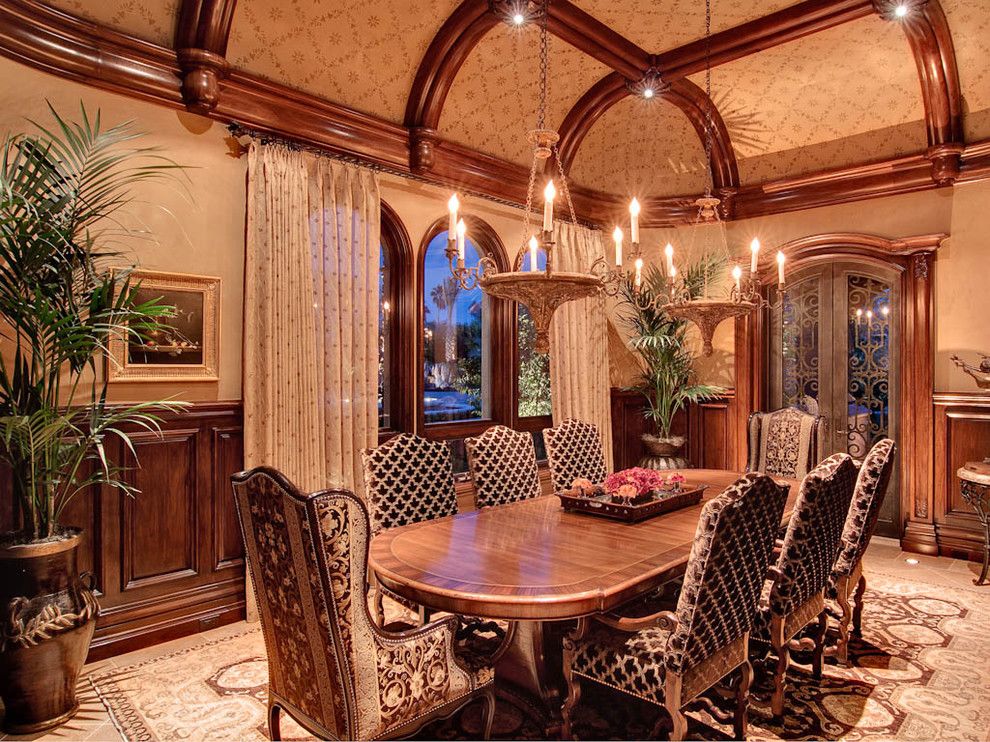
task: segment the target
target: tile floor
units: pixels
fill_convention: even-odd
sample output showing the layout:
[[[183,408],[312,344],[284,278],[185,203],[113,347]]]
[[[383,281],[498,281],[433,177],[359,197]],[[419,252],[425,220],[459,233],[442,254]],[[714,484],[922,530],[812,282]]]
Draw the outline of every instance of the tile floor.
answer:
[[[242,624],[233,625],[194,635],[87,665],[80,681],[80,710],[74,718],[57,730],[43,734],[24,736],[0,735],[0,740],[41,740],[51,742],[92,740],[96,741],[119,742],[121,738],[103,705],[85,678],[85,673],[112,666],[125,666],[193,645],[208,639],[221,637],[226,632],[238,632]],[[886,574],[952,587],[973,587],[973,581],[979,574],[979,564],[956,559],[910,554],[902,551],[897,540],[878,538],[873,539],[864,563],[867,575],[871,569]],[[917,564],[908,564],[907,559],[916,560]],[[990,584],[983,589],[990,591]]]

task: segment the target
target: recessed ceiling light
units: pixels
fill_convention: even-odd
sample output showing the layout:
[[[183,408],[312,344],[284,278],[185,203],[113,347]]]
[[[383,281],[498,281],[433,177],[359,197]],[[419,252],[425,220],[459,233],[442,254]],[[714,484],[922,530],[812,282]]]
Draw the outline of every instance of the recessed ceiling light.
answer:
[[[895,7],[895,16],[899,18],[903,18],[908,14],[909,10],[908,6],[904,2]]]
[[[512,17],[513,23],[518,26],[523,25],[525,21],[525,16],[521,13],[515,13]]]
[[[649,99],[654,96],[654,91],[652,87],[648,87],[643,90],[643,97]]]
[[[917,565],[919,564],[919,560],[915,558],[909,558],[905,559],[905,561],[908,565],[913,565],[911,566]]]

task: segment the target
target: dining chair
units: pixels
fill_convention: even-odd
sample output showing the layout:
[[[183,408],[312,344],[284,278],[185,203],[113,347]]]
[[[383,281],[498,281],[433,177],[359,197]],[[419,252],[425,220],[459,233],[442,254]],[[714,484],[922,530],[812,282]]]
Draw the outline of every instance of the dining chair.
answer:
[[[607,472],[599,430],[595,425],[569,417],[560,426],[544,429],[544,439],[554,492],[561,492],[571,489],[574,480],[578,478],[586,479],[595,484],[602,484],[607,476]]]
[[[255,587],[269,667],[268,723],[271,739],[280,740],[280,713],[284,711],[309,733],[321,739],[384,739],[409,736],[434,718],[448,716],[475,699],[484,699],[483,733],[488,738],[495,707],[493,670],[485,657],[465,654],[454,643],[457,620],[453,615],[405,632],[389,632],[375,624],[368,609],[366,575],[370,531],[367,509],[362,500],[347,490],[327,490],[305,495],[273,468],[262,467],[232,475],[234,497],[245,546],[249,574]]]
[[[671,739],[683,739],[688,727],[684,709],[700,695],[737,671],[734,712],[730,715],[737,740],[746,736],[749,689],[753,671],[748,658],[749,635],[789,488],[762,474],[748,473],[703,506],[675,611],[662,611],[634,619],[607,613],[579,619],[577,628],[564,638],[563,669],[569,693],[562,709],[564,737],[571,738],[571,716],[580,696],[580,681],[594,681],[664,708],[672,723]],[[724,722],[731,719],[710,703],[707,710]],[[652,736],[657,737],[666,720],[662,715]]]
[[[836,601],[840,609],[838,620],[839,631],[835,654],[840,663],[849,665],[848,652],[850,625],[857,635],[861,635],[863,600],[867,582],[862,569],[862,558],[871,540],[891,478],[896,450],[895,442],[885,438],[878,441],[865,457],[858,474],[851,505],[846,518],[840,541],[839,553],[832,571],[826,595]]]
[[[753,636],[768,644],[777,658],[773,674],[772,713],[778,718],[783,712],[786,678],[791,650],[812,650],[813,676],[821,679],[827,618],[825,592],[838,552],[839,541],[852,497],[858,469],[848,454],[840,453],[829,457],[804,477],[775,565],[770,568],[760,601]],[[810,638],[796,640],[796,636],[813,624],[817,624]]]
[[[773,476],[801,479],[824,458],[826,417],[812,415],[796,408],[786,408],[770,412],[753,412],[748,419],[748,471],[757,471]]]
[[[531,434],[527,432],[518,432],[501,425],[494,425],[486,430],[481,436],[465,438],[468,466],[475,488],[475,501],[478,508],[500,505],[539,496],[542,492],[540,484],[535,448]]]
[[[407,433],[399,433],[376,448],[362,450],[363,473],[373,535],[386,529],[456,514],[458,509],[453,477],[450,449],[444,442],[430,440]],[[418,614],[420,623],[425,623],[428,613],[426,609],[376,583],[373,598],[379,625],[384,625],[385,615],[383,598],[387,597]]]

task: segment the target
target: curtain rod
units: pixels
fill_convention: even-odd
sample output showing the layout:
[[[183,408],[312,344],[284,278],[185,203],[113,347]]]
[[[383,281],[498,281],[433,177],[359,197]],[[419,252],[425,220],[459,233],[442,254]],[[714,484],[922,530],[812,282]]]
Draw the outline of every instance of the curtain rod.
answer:
[[[236,122],[230,122],[226,128],[235,141],[240,137],[247,137],[263,144],[277,144],[290,150],[306,152],[316,156],[362,167],[376,172],[380,172],[416,182],[434,186],[440,185],[435,181],[419,175],[363,159],[356,156],[341,153],[279,135],[250,128]],[[523,212],[524,206],[510,200],[493,196],[480,191],[460,189],[461,193]],[[601,230],[602,226],[592,222],[576,219],[579,225],[596,230]],[[238,141],[239,148],[234,153],[238,159],[248,150]]]

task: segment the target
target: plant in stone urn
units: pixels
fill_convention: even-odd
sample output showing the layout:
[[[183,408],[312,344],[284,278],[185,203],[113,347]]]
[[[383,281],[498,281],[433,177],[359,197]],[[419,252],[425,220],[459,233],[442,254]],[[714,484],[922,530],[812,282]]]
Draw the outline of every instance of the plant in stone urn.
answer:
[[[0,184],[0,459],[8,470],[12,493],[2,504],[20,530],[0,536],[0,695],[5,705],[4,730],[15,733],[33,733],[62,723],[76,711],[75,682],[86,658],[98,610],[90,581],[79,576],[76,561],[81,531],[61,521],[71,500],[104,485],[134,494],[107,450],[113,439],[135,454],[127,430],[160,431],[160,414],[180,407],[178,402],[150,402],[127,405],[108,404],[106,379],[97,367],[111,338],[140,339],[161,327],[161,320],[174,310],[155,301],[139,302],[126,271],[112,276],[109,264],[121,258],[110,246],[133,234],[120,223],[136,184],[170,176],[177,166],[133,142],[139,135],[130,124],[105,129],[82,108],[80,122],[65,121],[53,109],[54,126],[49,129],[34,123],[35,133],[5,136]]]
[[[645,434],[642,438],[650,453],[640,464],[653,468],[681,468],[687,463],[678,455],[686,440],[681,436],[673,436],[671,430],[675,415],[689,403],[705,401],[725,393],[721,386],[696,383],[693,379],[693,357],[686,345],[687,323],[671,316],[663,309],[664,297],[669,296],[670,289],[667,277],[658,267],[650,265],[645,271],[638,293],[631,282],[625,284],[622,294],[622,319],[632,334],[631,345],[643,361],[644,366],[639,382],[630,389],[640,392],[646,399],[645,417],[656,426],[657,435]],[[723,258],[709,255],[696,262],[685,271],[682,281],[691,299],[703,295],[705,275],[718,275],[726,265]]]

